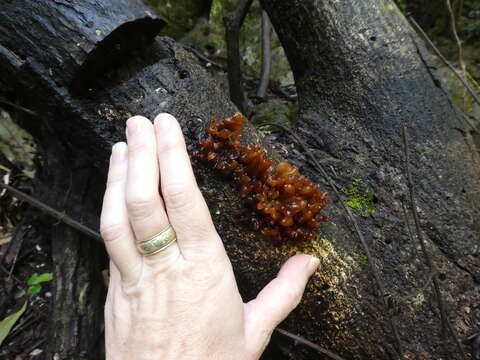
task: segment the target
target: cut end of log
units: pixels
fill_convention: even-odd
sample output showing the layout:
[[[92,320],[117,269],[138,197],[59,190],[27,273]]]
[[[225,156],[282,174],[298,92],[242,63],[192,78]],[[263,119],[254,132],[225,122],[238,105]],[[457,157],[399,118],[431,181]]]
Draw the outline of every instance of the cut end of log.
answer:
[[[73,79],[71,87],[74,92],[79,93],[83,93],[88,92],[95,82],[96,78],[101,76],[104,72],[125,62],[133,51],[144,48],[150,44],[165,24],[164,21],[156,17],[146,16],[146,17],[125,23],[119,26],[98,43],[86,58],[77,74]]]

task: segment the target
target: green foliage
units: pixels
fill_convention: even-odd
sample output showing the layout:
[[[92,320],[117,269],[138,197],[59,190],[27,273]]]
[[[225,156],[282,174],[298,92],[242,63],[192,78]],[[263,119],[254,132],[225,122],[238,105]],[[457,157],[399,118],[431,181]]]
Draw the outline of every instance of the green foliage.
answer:
[[[7,337],[17,321],[23,314],[27,308],[28,300],[26,300],[21,308],[16,312],[8,316],[0,322],[0,346],[6,337]],[[28,278],[27,283],[28,287],[26,292],[30,295],[34,294],[38,294],[42,288],[41,284],[52,280],[54,276],[50,273],[44,273],[40,274],[34,273]]]
[[[407,0],[395,0],[395,2],[401,11],[405,11],[407,7]]]
[[[203,13],[206,7],[206,1],[202,0],[174,0],[176,1],[168,0],[146,0],[146,2],[154,11],[158,13],[159,17],[167,23],[165,27],[162,31],[163,35],[171,36],[175,39],[179,39],[188,31],[192,29],[200,16],[204,15]]]
[[[35,274],[31,275],[27,282],[29,286],[27,290],[27,294],[38,294],[41,290],[42,288],[41,283],[50,281],[53,279],[53,275],[50,273],[45,273],[41,274],[33,273]]]
[[[478,41],[480,38],[480,2],[476,1],[465,1],[465,9],[462,15],[459,20],[459,24],[460,34],[465,41],[476,40]]]
[[[362,179],[354,179],[353,183],[349,184],[347,188],[343,188],[339,190],[347,196],[346,206],[354,212],[358,214],[366,217],[372,215],[375,211],[373,203],[373,193],[371,190],[367,189],[362,190]]]
[[[25,311],[27,307],[27,301],[25,301],[25,302],[21,308],[16,312],[8,316],[0,322],[0,345],[1,345],[12,329],[17,321],[22,316]]]
[[[223,19],[227,14],[235,9],[238,4],[237,0],[213,0],[208,22],[200,23],[191,31],[184,36],[180,41],[192,46],[201,47],[209,46],[219,50],[225,56],[226,52],[225,35],[225,28]],[[258,78],[260,73],[261,61],[261,9],[259,3],[254,2],[251,7],[243,23],[240,34],[240,47],[242,72],[246,75]],[[294,83],[293,76],[287,59],[282,46],[275,33],[273,32],[271,46],[271,79],[279,81],[282,85],[289,85]]]

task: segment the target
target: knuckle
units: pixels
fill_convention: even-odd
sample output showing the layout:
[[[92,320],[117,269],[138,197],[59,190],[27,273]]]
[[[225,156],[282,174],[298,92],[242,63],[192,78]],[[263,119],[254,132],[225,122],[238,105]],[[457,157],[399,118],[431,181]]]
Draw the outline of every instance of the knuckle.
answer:
[[[153,196],[140,196],[136,195],[136,196],[128,198],[126,202],[128,212],[131,217],[135,219],[141,219],[150,217],[154,211],[155,203]]]
[[[189,190],[189,187],[184,184],[165,184],[163,191],[163,195],[166,206],[170,209],[175,210],[179,210],[183,209],[192,204],[193,200],[193,196],[192,191]]]
[[[120,238],[124,235],[125,231],[124,227],[122,224],[118,223],[114,223],[112,224],[101,224],[100,231],[100,233],[102,237],[105,241],[114,241]]]
[[[302,287],[285,279],[281,279],[283,280],[280,283],[281,289],[282,287],[282,292],[285,296],[286,298],[290,299],[291,309],[295,308],[300,302],[302,297],[303,291]]]
[[[160,152],[165,153],[181,148],[182,143],[180,137],[174,134],[171,136],[167,137],[161,141],[159,142],[158,147]]]
[[[148,153],[153,152],[153,148],[149,142],[145,141],[131,141],[129,145],[129,150],[131,155],[135,156],[136,155]]]

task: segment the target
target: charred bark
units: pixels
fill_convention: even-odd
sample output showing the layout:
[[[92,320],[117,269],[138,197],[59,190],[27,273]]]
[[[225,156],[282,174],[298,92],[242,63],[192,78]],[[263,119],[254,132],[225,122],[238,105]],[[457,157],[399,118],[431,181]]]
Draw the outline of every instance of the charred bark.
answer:
[[[230,255],[244,299],[252,298],[274,275],[287,256],[302,250],[322,258],[322,270],[314,277],[301,305],[283,326],[349,359],[385,359],[403,356],[459,358],[452,336],[442,338],[438,309],[429,279],[440,274],[428,274],[416,241],[408,233],[402,207],[407,195],[407,183],[403,174],[401,124],[406,124],[410,131],[411,162],[421,220],[433,260],[444,276],[442,291],[452,324],[461,339],[473,332],[475,324],[464,308],[469,306],[473,315],[474,276],[479,270],[474,248],[480,232],[473,220],[478,217],[478,152],[469,145],[471,130],[462,123],[434,78],[434,71],[425,65],[429,60],[415,36],[390,1],[359,0],[350,2],[265,0],[261,1],[284,45],[296,79],[301,109],[295,131],[304,138],[309,152],[324,164],[340,188],[346,189],[357,178],[362,178],[359,191],[371,190],[374,212],[355,217],[372,255],[367,266],[363,249],[340,207],[334,190],[297,150],[285,155],[331,192],[334,200],[329,210],[332,222],[324,227],[318,241],[306,244],[275,244],[259,237],[234,214],[243,207],[230,180],[213,175],[203,164],[194,163],[198,182],[209,204],[216,225]],[[45,151],[48,171],[40,187],[44,200],[97,229],[99,208],[111,144],[124,138],[125,121],[131,115],[142,114],[151,118],[164,111],[174,114],[182,123],[189,150],[196,150],[198,134],[211,117],[231,116],[236,110],[192,55],[167,38],[151,38],[161,23],[137,2],[111,0],[83,2],[79,5],[56,1],[41,0],[34,2],[11,1],[0,4],[0,82],[4,95],[39,114],[42,120],[27,118],[22,122],[32,130]],[[98,272],[104,261],[94,257],[100,251],[87,242],[74,242],[78,235],[64,228],[59,236],[54,236],[57,282],[54,325],[51,335],[65,338],[68,326],[78,332],[67,341],[53,342],[51,353],[58,353],[61,358],[82,358],[97,344],[93,334],[101,336],[102,299]],[[244,133],[249,142],[262,142],[262,136],[249,126]],[[378,282],[372,279],[371,270],[376,269],[383,285],[379,298]],[[297,358],[316,358],[316,354],[296,349]],[[121,38],[120,49],[128,49],[128,55],[115,53]],[[84,26],[87,14],[92,15],[92,26]],[[89,46],[77,46],[83,34]],[[131,14],[127,21],[119,13]],[[98,28],[104,37],[95,38]],[[146,33],[145,42],[136,41]]]

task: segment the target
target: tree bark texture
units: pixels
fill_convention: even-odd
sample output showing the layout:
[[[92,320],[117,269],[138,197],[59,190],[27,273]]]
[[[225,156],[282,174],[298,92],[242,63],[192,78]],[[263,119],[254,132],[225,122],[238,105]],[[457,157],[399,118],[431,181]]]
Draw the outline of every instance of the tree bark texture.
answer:
[[[400,304],[400,310],[382,308],[374,301],[371,290],[378,291],[378,283],[367,289],[364,278],[360,287],[364,306],[371,307],[364,313],[377,314],[377,322],[387,329],[387,318],[393,318],[398,329],[401,346],[406,354],[412,353],[421,358],[438,357],[456,358],[460,356],[453,346],[452,336],[442,337],[436,297],[429,286],[423,291],[419,291],[428,274],[422,253],[417,250],[418,240],[409,238],[406,223],[413,220],[404,216],[402,206],[407,203],[407,182],[404,176],[401,124],[408,126],[413,177],[423,233],[427,238],[429,251],[443,278],[442,295],[446,300],[450,318],[461,342],[478,328],[478,319],[471,315],[478,297],[479,265],[478,252],[480,208],[478,203],[480,183],[479,151],[472,138],[476,133],[462,120],[436,76],[422,45],[392,1],[304,1],[262,0],[262,6],[266,9],[284,47],[293,71],[299,95],[300,111],[295,131],[302,135],[316,157],[324,160],[324,165],[340,185],[345,187],[360,178],[374,194],[375,212],[371,217],[359,218],[361,228],[373,253],[374,260],[385,285],[385,296]],[[336,250],[353,255],[355,251],[355,238],[348,234],[345,238],[336,237]],[[387,343],[394,343],[390,329],[375,346],[387,349]],[[355,286],[353,279],[349,279],[349,286]],[[408,300],[412,293],[417,297]]]
[[[442,335],[438,306],[431,285],[432,276],[442,276],[442,292],[451,322],[460,341],[474,332],[476,325],[474,299],[478,294],[478,254],[479,154],[470,142],[471,130],[464,125],[438,84],[422,46],[390,0],[319,1],[262,0],[262,5],[269,15],[289,57],[299,92],[300,110],[295,131],[342,189],[355,182],[360,189],[372,191],[374,212],[367,216],[355,215],[372,255],[369,260],[327,180],[312,165],[301,148],[270,145],[269,150],[287,157],[331,193],[333,200],[327,212],[333,220],[323,227],[317,242],[276,244],[260,237],[237,214],[243,207],[236,188],[230,180],[213,174],[211,168],[193,161],[197,179],[230,256],[244,300],[251,299],[277,272],[281,263],[290,255],[303,250],[321,258],[321,269],[312,280],[300,306],[282,326],[348,359],[429,358],[461,358],[450,334]],[[47,164],[40,191],[44,200],[96,229],[111,144],[124,138],[125,122],[130,115],[139,114],[152,118],[159,112],[170,112],[180,120],[190,152],[197,148],[198,136],[211,117],[229,117],[237,110],[191,54],[168,38],[151,38],[162,22],[149,14],[147,9],[135,1],[119,0],[81,2],[92,7],[59,1],[14,1],[0,4],[0,83],[3,95],[38,113],[42,120],[30,117],[21,119],[43,147]],[[86,358],[101,336],[102,294],[98,272],[105,264],[99,249],[87,242],[74,242],[83,237],[65,228],[59,228],[52,239],[57,278],[51,336],[67,339],[53,342],[51,352],[62,358]],[[423,231],[428,241],[428,249],[441,274],[429,274],[417,240],[409,234],[402,204],[408,206],[400,124],[408,125],[411,161]],[[261,135],[248,125],[244,135],[247,142],[264,142]],[[298,359],[317,358],[316,353],[300,348],[294,350]],[[372,267],[380,274],[383,292],[372,276]],[[129,49],[121,55],[112,49]],[[86,18],[92,18],[90,26],[83,25]],[[69,327],[76,334],[67,336]]]

